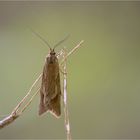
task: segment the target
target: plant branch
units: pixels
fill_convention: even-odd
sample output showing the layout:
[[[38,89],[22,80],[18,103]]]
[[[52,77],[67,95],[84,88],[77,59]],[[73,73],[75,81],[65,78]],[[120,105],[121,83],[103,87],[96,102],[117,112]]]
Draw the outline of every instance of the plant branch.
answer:
[[[80,47],[81,47],[81,43],[82,45],[84,41],[84,40],[81,41],[79,41],[81,42],[77,44],[65,57],[64,59],[63,57],[63,59],[60,63],[61,66],[64,62],[65,60],[66,59],[73,53]]]
[[[65,48],[64,50],[63,57],[64,58],[63,69],[63,97],[64,111],[65,123],[65,127],[67,136],[67,140],[71,140],[71,138],[70,126],[69,117],[68,107],[67,96],[67,67],[66,62],[67,58],[66,60],[67,53]]]
[[[18,104],[14,109],[11,114],[16,114],[20,107],[28,97],[31,93],[32,90],[40,79],[41,79],[42,75],[41,73],[39,76],[32,85],[29,90],[25,96]]]
[[[36,94],[33,94],[31,98],[22,109],[19,114],[21,115],[31,103],[34,98],[38,93],[40,89],[39,87],[38,90],[34,93]]]

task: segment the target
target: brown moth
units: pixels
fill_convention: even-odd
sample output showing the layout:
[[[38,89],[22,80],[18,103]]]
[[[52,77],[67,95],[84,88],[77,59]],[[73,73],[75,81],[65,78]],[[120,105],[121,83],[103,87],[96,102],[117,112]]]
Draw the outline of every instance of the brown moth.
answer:
[[[59,67],[58,58],[57,60],[56,53],[55,54],[54,49],[50,49],[50,53],[46,58],[45,64],[43,69],[42,80],[40,92],[40,100],[39,111],[39,115],[43,114],[44,112],[49,111],[56,116],[60,116],[61,112],[61,104],[60,106],[61,93],[60,80]]]
[[[45,63],[43,70],[41,86],[40,91],[40,98],[39,111],[39,115],[41,115],[46,112],[48,111],[54,115],[55,117],[59,117],[61,114],[61,92],[60,79],[59,66],[58,59],[54,50],[54,49],[64,41],[65,41],[68,36],[66,37],[55,45],[52,49],[46,40],[40,36],[40,35],[33,31],[39,38],[45,42],[50,49],[50,53],[49,54],[46,58]]]

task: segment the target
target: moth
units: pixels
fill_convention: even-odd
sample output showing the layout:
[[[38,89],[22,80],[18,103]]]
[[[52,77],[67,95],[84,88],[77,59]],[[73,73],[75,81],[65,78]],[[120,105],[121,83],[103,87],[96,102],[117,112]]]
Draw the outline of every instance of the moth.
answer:
[[[41,86],[40,91],[40,98],[39,111],[39,115],[43,115],[42,114],[49,111],[51,113],[56,117],[59,117],[61,114],[61,92],[60,75],[59,64],[57,56],[54,49],[68,38],[68,36],[66,36],[63,40],[59,41],[52,49],[51,47],[45,39],[37,33],[33,31],[41,40],[45,42],[45,45],[46,43],[50,50],[49,56],[48,54],[46,58],[43,70]]]
[[[45,64],[43,69],[42,80],[40,91],[40,100],[39,111],[39,115],[43,114],[44,112],[49,111],[57,117],[59,117],[61,113],[61,107],[60,103],[61,95],[60,78],[59,69],[59,65],[57,57],[55,52],[54,49],[50,49],[50,54],[46,57]]]

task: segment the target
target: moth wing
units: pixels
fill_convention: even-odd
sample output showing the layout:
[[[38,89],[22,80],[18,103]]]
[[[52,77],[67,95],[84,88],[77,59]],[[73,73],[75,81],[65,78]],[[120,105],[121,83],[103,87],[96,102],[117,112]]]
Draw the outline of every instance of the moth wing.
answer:
[[[60,80],[60,76],[59,71],[56,79],[55,90],[55,92],[58,94],[52,99],[51,100],[49,106],[50,104],[50,111],[55,117],[59,117],[61,114],[61,93]]]
[[[42,78],[42,81],[40,91],[40,98],[39,111],[39,115],[41,115],[48,110],[47,106],[45,105],[44,100],[46,92],[45,88],[44,88],[47,83],[47,79],[46,81],[47,77],[47,73],[46,75],[47,70],[45,69],[47,69],[46,66],[44,66]]]
[[[44,95],[42,91],[40,91],[40,98],[39,111],[39,115],[41,115],[48,110],[45,105],[44,102]]]
[[[49,111],[54,115],[57,117],[59,117],[61,113],[61,106],[60,102],[61,96],[60,77],[59,70],[59,65],[57,62],[56,65],[51,66],[47,64],[44,67],[43,71],[41,87],[40,92],[40,100],[39,111],[39,115],[42,115],[44,112]]]

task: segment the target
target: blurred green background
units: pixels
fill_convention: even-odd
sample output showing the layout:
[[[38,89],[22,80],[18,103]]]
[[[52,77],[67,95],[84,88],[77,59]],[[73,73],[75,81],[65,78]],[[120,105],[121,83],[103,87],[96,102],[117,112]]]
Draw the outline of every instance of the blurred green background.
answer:
[[[100,2],[95,1],[93,2],[38,2],[7,2],[1,1],[0,4],[0,119],[9,114],[19,101],[23,98],[33,82],[42,71],[45,57],[49,50],[45,44],[31,32],[29,28],[32,28],[44,37],[53,45],[58,41],[68,34],[70,34],[70,38],[64,43],[56,49],[57,53],[62,47],[66,46],[67,50],[71,50],[74,46],[82,40],[86,40],[78,51],[70,56],[67,62],[68,66],[68,97],[69,113],[72,136],[73,139],[93,139],[104,138],[108,139],[119,138],[140,138],[140,52],[140,2]],[[0,131],[0,139],[6,139],[10,138],[17,139],[33,139],[37,138],[52,139],[66,139],[64,124],[64,114],[62,105],[62,117],[58,120],[48,113],[38,118],[38,112],[39,96],[37,96],[29,108],[25,111],[23,115],[13,123]]]

